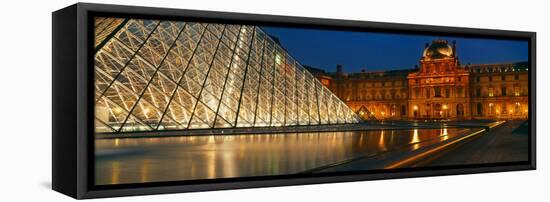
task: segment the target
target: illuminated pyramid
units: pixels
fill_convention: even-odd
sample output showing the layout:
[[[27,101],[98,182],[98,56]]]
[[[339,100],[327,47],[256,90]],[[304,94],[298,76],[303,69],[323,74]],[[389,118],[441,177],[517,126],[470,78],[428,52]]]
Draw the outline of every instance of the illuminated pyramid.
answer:
[[[326,88],[258,27],[249,26],[183,22],[110,18],[95,18],[95,128],[96,132],[117,132],[246,127],[286,126],[355,123],[360,119],[347,106]]]

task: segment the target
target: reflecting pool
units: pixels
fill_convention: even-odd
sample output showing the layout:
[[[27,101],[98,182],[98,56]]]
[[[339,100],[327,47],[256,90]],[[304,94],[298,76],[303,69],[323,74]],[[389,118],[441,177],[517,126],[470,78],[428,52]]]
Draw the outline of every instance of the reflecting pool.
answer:
[[[95,176],[96,184],[117,184],[204,179],[293,174],[335,163],[360,156],[375,154],[379,152],[401,148],[417,149],[425,144],[419,144],[426,141],[435,142],[444,141],[455,136],[465,134],[471,129],[437,129],[392,130],[372,131],[334,132],[243,135],[221,135],[143,138],[95,139]]]

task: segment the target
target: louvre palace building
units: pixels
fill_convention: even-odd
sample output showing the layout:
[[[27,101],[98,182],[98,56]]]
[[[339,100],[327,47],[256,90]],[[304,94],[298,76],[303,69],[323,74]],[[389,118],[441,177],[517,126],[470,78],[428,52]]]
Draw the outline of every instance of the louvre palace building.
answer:
[[[115,18],[96,18],[94,62],[95,128],[96,133],[108,133],[194,129],[299,126],[358,123],[361,119],[494,119],[527,118],[528,100],[528,68],[526,63],[469,65],[463,66],[459,64],[455,45],[443,40],[436,40],[426,46],[418,68],[398,71],[345,73],[342,66],[338,66],[336,72],[330,73],[303,65],[293,58],[277,40],[257,26]]]
[[[418,65],[413,69],[372,72],[345,73],[341,65],[337,66],[336,72],[327,73],[314,68],[309,68],[323,84],[327,87],[363,119],[393,120],[436,119],[464,120],[473,119],[526,119],[528,115],[528,62],[493,64],[481,64],[461,65],[456,52],[456,42],[449,43],[445,40],[435,40],[426,44]]]

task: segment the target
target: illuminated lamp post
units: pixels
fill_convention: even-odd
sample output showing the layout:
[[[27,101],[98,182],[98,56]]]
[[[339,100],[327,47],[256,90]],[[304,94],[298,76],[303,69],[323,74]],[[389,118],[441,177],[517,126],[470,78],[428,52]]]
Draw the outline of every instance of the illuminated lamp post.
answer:
[[[414,105],[413,108],[413,119],[417,119],[418,117],[418,106]]]
[[[415,105],[413,107],[413,114],[415,119],[416,119],[418,114],[417,115],[418,111],[418,107],[419,106]]]

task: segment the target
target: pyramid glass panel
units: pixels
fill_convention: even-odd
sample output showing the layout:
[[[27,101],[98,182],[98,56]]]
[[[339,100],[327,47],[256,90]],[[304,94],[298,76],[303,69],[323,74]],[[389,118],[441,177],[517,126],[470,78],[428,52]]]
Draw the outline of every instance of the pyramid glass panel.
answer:
[[[215,128],[287,126],[356,123],[360,120],[347,106],[326,88],[282,47],[260,28],[255,26],[171,21],[145,20],[101,17],[95,19],[96,28],[95,33],[95,130],[99,133],[131,132]]]

